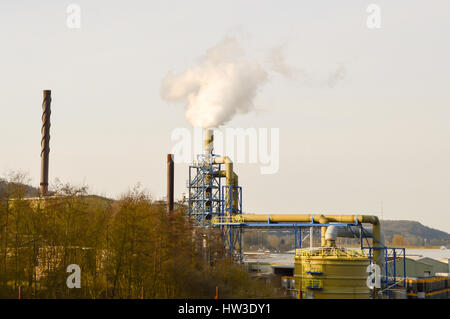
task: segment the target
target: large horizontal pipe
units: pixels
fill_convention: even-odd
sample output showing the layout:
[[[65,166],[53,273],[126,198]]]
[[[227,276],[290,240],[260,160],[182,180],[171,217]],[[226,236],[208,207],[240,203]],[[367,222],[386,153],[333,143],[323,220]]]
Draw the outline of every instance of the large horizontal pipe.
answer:
[[[327,242],[327,246],[335,246],[335,241],[339,238],[361,238],[361,229],[357,226],[351,226],[333,225],[333,224],[328,226],[325,235],[325,239]],[[365,226],[364,230],[371,234],[373,233],[373,227],[369,228]],[[381,233],[381,243],[385,242],[384,241],[384,237]]]
[[[369,215],[334,215],[312,214],[242,214],[243,222],[267,222],[269,221],[274,223],[281,222],[313,222],[323,224],[334,223],[332,222],[341,223],[369,223],[373,225],[372,232],[374,238],[373,247],[381,247],[381,232],[379,220],[377,216]],[[376,264],[381,267],[382,261],[380,257],[380,250],[374,248],[374,252],[373,256]],[[321,237],[322,235],[322,246],[326,246],[325,234],[327,227],[322,227]]]
[[[266,222],[269,220],[274,223],[279,222],[311,222],[322,223],[322,224],[334,222],[347,223],[366,223],[375,224],[379,223],[377,216],[365,215],[334,215],[312,214],[241,214],[245,222]]]
[[[334,243],[338,237],[345,238],[360,238],[360,230],[358,226],[347,226],[349,227],[338,226],[330,225],[332,226],[328,226],[325,235],[325,239],[328,243],[333,244],[335,244]]]

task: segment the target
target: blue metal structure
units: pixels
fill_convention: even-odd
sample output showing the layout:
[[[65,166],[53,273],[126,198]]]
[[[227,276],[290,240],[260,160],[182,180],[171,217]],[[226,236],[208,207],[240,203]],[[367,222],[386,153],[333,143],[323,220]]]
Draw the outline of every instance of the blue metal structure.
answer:
[[[239,227],[242,229],[293,229],[295,238],[294,240],[295,248],[301,248],[303,228],[335,226],[347,227],[351,230],[351,226],[359,226],[359,234],[355,233],[355,238],[360,238],[360,249],[366,252],[369,258],[371,264],[374,263],[373,256],[373,250],[382,250],[382,255],[381,283],[384,296],[388,298],[390,297],[390,289],[403,287],[406,279],[406,269],[405,248],[396,248],[386,247],[382,242],[380,247],[375,247],[370,243],[369,239],[378,242],[369,231],[365,229],[362,223],[337,223],[323,224],[312,221],[309,223],[274,223],[269,220],[265,223],[236,223],[236,221],[226,220],[221,225],[225,225],[231,228],[235,227]],[[401,277],[397,277],[397,263],[391,261],[395,261],[402,260],[403,276]]]
[[[243,225],[231,222],[235,216],[239,216],[242,212],[242,188],[238,186],[222,185],[220,173],[221,169],[221,164],[214,164],[214,158],[219,156],[215,154],[202,154],[197,156],[197,161],[189,167],[189,173],[188,190],[189,194],[188,205],[188,214],[196,221],[198,226],[203,227],[218,227],[221,231],[225,247],[231,257],[239,262],[243,260],[242,241],[242,231]],[[231,204],[236,198],[238,202],[238,208],[234,208]],[[218,223],[213,221],[222,221]]]
[[[382,246],[384,247],[364,247],[368,252],[370,263],[373,263],[373,250],[381,250],[382,252],[383,260],[381,272],[380,276],[382,289],[380,290],[385,298],[392,298],[391,293],[392,289],[399,288],[406,288],[406,252],[405,248],[396,248],[388,247]],[[397,276],[397,261],[400,260],[403,262],[399,266],[403,268],[403,276]]]
[[[199,226],[207,227],[211,219],[216,216],[220,216],[222,213],[221,179],[216,177],[221,168],[220,164],[214,166],[213,162],[214,155],[206,155],[202,154],[197,156],[197,162],[189,167],[189,185],[188,183],[189,197],[188,204],[189,208],[188,212],[190,217],[196,220]]]
[[[356,219],[356,223],[338,223],[322,224],[312,220],[306,223],[274,223],[268,218],[267,222],[248,223],[241,217],[242,211],[242,190],[241,186],[221,185],[221,164],[214,163],[214,159],[220,155],[212,154],[199,154],[196,161],[189,168],[189,174],[188,189],[189,193],[188,206],[188,215],[197,222],[197,226],[208,228],[212,227],[220,229],[223,239],[224,246],[230,257],[239,262],[243,262],[243,251],[242,242],[244,229],[292,229],[294,233],[294,241],[295,249],[302,247],[303,228],[335,226],[340,226],[344,227],[359,226],[359,234],[355,233],[355,237],[360,239],[361,250],[367,250],[371,264],[374,249],[383,250],[384,259],[383,266],[382,286],[386,289],[384,293],[389,294],[389,287],[395,286],[400,287],[405,278],[398,280],[396,274],[396,263],[388,263],[392,259],[403,258],[403,275],[406,276],[405,249],[389,248],[380,243],[381,247],[375,247],[369,243],[369,238],[376,240],[369,231],[364,228],[363,224]],[[237,199],[238,207],[233,207],[232,202]]]

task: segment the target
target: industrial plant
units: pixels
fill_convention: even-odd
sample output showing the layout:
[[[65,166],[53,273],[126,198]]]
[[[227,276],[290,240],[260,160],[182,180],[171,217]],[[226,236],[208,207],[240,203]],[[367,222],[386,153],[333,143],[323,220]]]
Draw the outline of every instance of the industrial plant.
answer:
[[[236,1],[105,1],[0,1],[1,72],[0,157],[0,304],[18,318],[25,311],[47,316],[78,312],[80,316],[105,317],[105,310],[128,317],[143,312],[147,317],[180,318],[287,318],[312,311],[319,317],[387,312],[391,315],[435,310],[442,303],[444,316],[450,308],[450,94],[450,1]]]
[[[185,201],[174,203],[175,166],[173,154],[167,154],[167,197],[163,203],[169,216],[176,208],[184,211],[185,216],[194,226],[194,232],[202,238],[200,245],[204,251],[205,261],[212,263],[213,256],[206,251],[213,234],[219,234],[227,257],[235,264],[245,269],[251,276],[277,285],[285,298],[310,299],[448,299],[450,295],[449,263],[429,258],[415,258],[407,256],[405,248],[389,247],[385,245],[379,218],[375,215],[355,214],[334,214],[312,213],[308,214],[252,213],[243,211],[244,191],[230,156],[214,153],[214,129],[204,129],[203,154],[198,154],[194,163],[189,166],[188,195]],[[266,232],[272,230],[289,230],[294,236],[294,254],[259,254],[244,251],[243,241],[246,231]],[[42,116],[41,164],[40,197],[30,199],[40,210],[51,203],[55,198],[48,188],[50,141],[51,91],[46,89],[43,93]],[[357,239],[360,247],[347,247],[339,242],[343,238]],[[45,246],[42,255],[55,250],[62,256],[63,252],[59,247]],[[104,264],[108,254],[106,249],[95,263]],[[93,251],[90,247],[69,247],[74,251]],[[35,271],[35,279],[42,276]]]
[[[407,276],[405,248],[385,247],[381,233],[380,221],[377,216],[365,215],[329,214],[278,214],[274,213],[254,214],[242,212],[243,190],[239,183],[238,175],[233,168],[233,163],[229,157],[214,153],[214,134],[212,129],[206,129],[204,135],[204,153],[197,156],[197,160],[189,169],[189,204],[188,211],[189,217],[195,219],[199,227],[215,228],[221,231],[224,244],[231,258],[242,264],[244,254],[242,244],[245,230],[289,229],[294,231],[295,241],[295,266],[290,276],[282,276],[283,287],[290,292],[291,296],[302,299],[317,299],[418,298],[448,298],[450,290],[447,264],[447,274],[435,275],[425,278],[411,278]],[[360,249],[336,246],[336,241],[338,237],[349,238],[358,238],[360,242]],[[320,230],[320,247],[313,247],[314,230],[317,226]],[[310,247],[302,247],[302,243],[308,236],[310,240]],[[251,262],[247,266],[251,268]]]

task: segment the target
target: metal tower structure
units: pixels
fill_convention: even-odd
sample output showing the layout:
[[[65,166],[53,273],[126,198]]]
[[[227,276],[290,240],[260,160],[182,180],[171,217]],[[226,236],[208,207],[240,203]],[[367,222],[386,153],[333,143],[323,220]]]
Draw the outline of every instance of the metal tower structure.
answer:
[[[220,172],[221,166],[220,164],[213,164],[213,155],[199,154],[201,155],[197,155],[197,161],[192,164],[189,168],[189,175],[188,190],[189,198],[188,202],[189,206],[189,216],[195,219],[199,226],[206,227],[210,225],[210,221],[214,217],[223,215],[222,208],[222,197],[221,180],[218,176],[218,172]]]
[[[242,226],[239,217],[242,212],[242,188],[237,185],[223,184],[221,179],[226,177],[226,171],[221,169],[223,165],[220,160],[224,158],[213,153],[212,142],[213,138],[212,131],[207,130],[205,140],[205,153],[197,155],[197,159],[193,164],[189,166],[188,197],[188,213],[190,217],[194,219],[199,227],[214,227],[220,229],[223,239],[224,246],[230,257],[239,262],[243,261],[242,240]]]

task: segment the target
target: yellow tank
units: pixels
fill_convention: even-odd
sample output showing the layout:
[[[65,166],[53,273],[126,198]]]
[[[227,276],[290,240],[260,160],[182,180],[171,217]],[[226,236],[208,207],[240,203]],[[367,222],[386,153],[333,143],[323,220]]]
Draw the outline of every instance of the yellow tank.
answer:
[[[366,282],[368,275],[367,268],[369,264],[369,258],[360,250],[356,250],[331,247],[321,247],[323,248],[303,249],[297,249],[295,259],[295,269],[294,273],[295,281],[295,286],[298,292],[298,297],[304,299],[308,298],[319,299],[368,299],[370,291]]]

